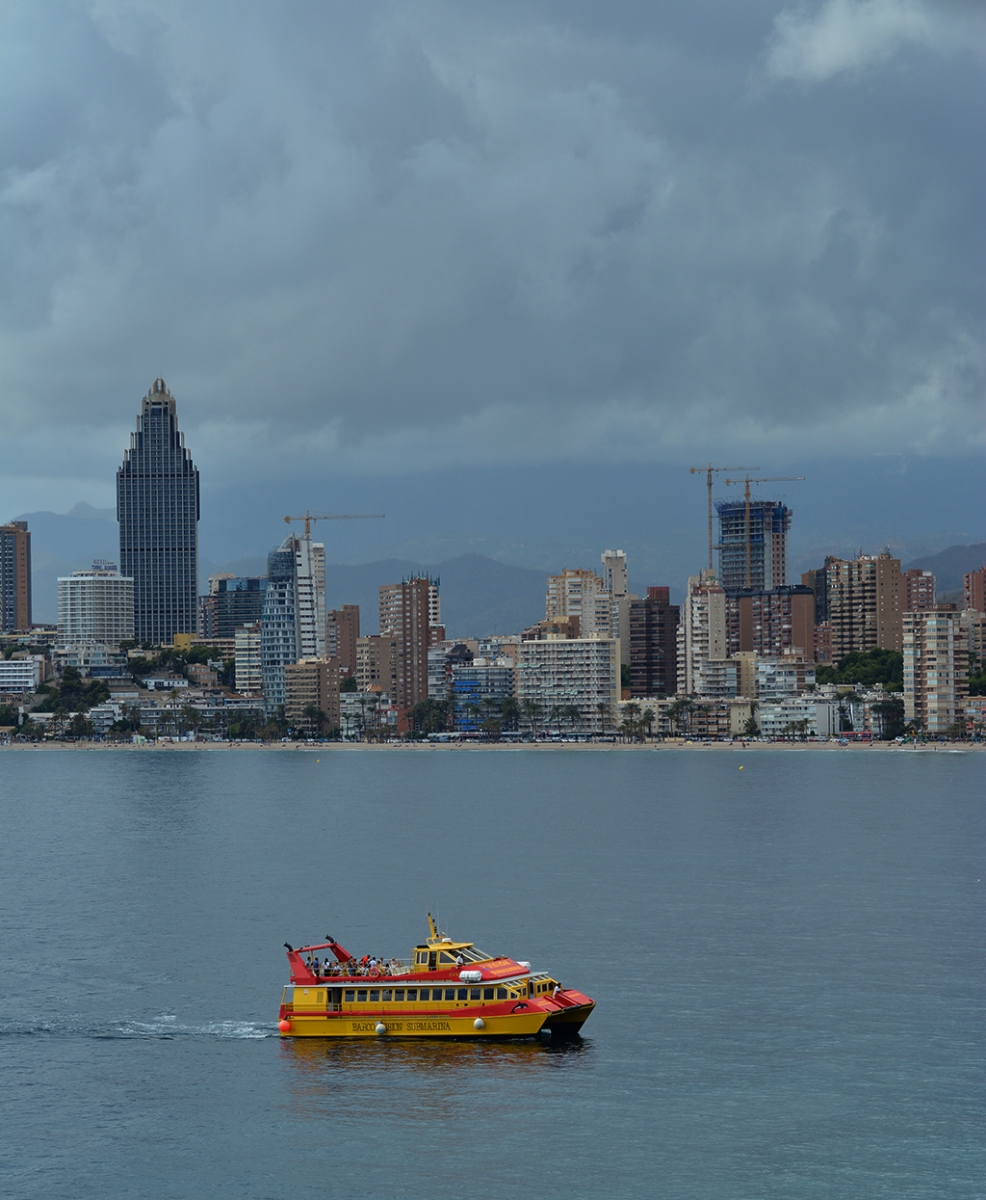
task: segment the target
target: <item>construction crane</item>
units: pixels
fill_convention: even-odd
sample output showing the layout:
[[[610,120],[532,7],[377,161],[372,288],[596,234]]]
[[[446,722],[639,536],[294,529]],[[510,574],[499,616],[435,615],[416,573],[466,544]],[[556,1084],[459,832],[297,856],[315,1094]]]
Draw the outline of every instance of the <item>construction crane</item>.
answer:
[[[304,514],[297,516],[286,516],[282,519],[287,523],[298,521],[304,521],[304,535],[306,539],[310,539],[310,528],[312,522],[323,520],[350,519],[360,519],[383,518],[386,514],[314,514],[307,510]]]
[[[750,588],[752,584],[751,559],[751,506],[750,483],[755,482],[794,481],[804,481],[806,477],[763,477],[755,478],[748,475],[743,480],[737,479],[728,479],[724,481],[727,486],[741,483],[745,484],[744,494],[745,504],[745,541],[746,563],[746,587]]]
[[[714,569],[713,554],[713,500],[712,496],[713,484],[713,473],[728,471],[747,471],[763,469],[759,466],[715,466],[709,463],[705,466],[689,468],[690,473],[706,473],[707,477],[708,550],[708,566],[710,571]]]

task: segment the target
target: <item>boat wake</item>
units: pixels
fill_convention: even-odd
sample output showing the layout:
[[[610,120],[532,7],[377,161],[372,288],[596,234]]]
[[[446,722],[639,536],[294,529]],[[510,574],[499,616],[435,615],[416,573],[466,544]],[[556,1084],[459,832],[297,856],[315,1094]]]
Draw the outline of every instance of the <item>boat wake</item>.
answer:
[[[163,1014],[147,1020],[132,1019],[109,1022],[90,1022],[72,1018],[20,1023],[11,1022],[0,1025],[0,1037],[24,1037],[77,1038],[100,1040],[171,1040],[187,1038],[204,1038],[257,1040],[278,1036],[275,1024],[232,1020],[221,1020],[197,1024],[185,1024],[172,1014]]]

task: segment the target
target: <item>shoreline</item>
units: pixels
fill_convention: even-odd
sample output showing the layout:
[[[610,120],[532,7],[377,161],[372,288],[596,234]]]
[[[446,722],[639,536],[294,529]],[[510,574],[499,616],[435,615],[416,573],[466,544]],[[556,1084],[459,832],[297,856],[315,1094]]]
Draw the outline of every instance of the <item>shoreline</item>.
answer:
[[[724,751],[741,753],[770,751],[799,752],[810,751],[864,753],[876,751],[899,753],[986,752],[986,742],[949,742],[901,745],[883,742],[851,742],[845,745],[834,742],[703,742],[680,739],[669,739],[662,742],[630,743],[563,742],[539,743],[438,743],[416,742],[386,743],[331,743],[284,742],[264,744],[240,742],[78,743],[74,742],[8,743],[0,745],[0,755],[7,751],[26,752],[47,751],[116,752],[127,751],[150,752],[226,752],[233,750],[256,752],[348,753],[354,752],[429,753],[438,751],[460,753],[491,752],[657,752],[675,750],[694,752]]]

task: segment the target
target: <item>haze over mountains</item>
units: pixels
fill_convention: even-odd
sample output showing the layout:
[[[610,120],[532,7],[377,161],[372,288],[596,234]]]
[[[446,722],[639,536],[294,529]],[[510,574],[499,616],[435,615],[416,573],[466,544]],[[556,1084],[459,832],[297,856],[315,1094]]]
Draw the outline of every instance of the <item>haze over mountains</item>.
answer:
[[[442,560],[413,554],[382,556],[370,562],[327,565],[326,591],[329,608],[352,602],[360,605],[363,633],[377,632],[377,587],[421,570],[441,577],[442,614],[450,636],[482,636],[492,632],[516,632],[544,616],[545,576],[564,567],[598,567],[603,544],[596,549],[568,552],[536,566],[512,564],[479,552],[453,553]],[[65,514],[42,511],[22,514],[15,519],[27,520],[32,533],[34,621],[53,624],[57,617],[57,577],[89,566],[94,558],[118,559],[118,529],[114,509],[101,509],[81,501]],[[986,563],[986,541],[948,546],[930,554],[917,538],[914,543],[898,541],[890,548],[902,557],[904,566],[934,570],[940,594],[961,588],[962,574]],[[635,561],[630,547],[616,542],[613,547],[629,549],[631,589],[641,594],[649,583],[671,584],[673,603],[681,600],[686,575],[699,569],[704,562],[704,541],[697,538],[683,573],[648,569],[646,562]],[[204,521],[200,560],[200,592],[207,591],[209,575],[219,570],[245,576],[266,573],[266,551],[230,560],[216,555],[217,541]],[[839,544],[798,551],[792,546],[790,578],[796,581],[801,571],[820,564],[825,554],[852,554],[855,548]],[[871,544],[863,548],[869,552],[883,547]]]

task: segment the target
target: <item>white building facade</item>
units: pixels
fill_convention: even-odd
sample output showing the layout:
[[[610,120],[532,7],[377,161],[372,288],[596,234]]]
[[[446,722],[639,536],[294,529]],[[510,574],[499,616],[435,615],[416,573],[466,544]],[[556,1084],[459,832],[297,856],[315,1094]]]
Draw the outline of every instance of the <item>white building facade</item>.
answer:
[[[262,691],[261,662],[261,622],[256,622],[240,626],[235,629],[235,686],[237,692],[249,695],[260,695]]]
[[[963,720],[967,691],[968,637],[962,627],[961,614],[954,611],[916,611],[903,614],[903,661],[905,721],[912,722],[924,733],[943,736],[950,728]]]
[[[678,629],[678,692],[690,695],[704,695],[706,664],[711,660],[727,659],[726,592],[717,584],[714,571],[704,570],[697,576],[689,577],[686,598],[681,610],[681,618]]]
[[[837,734],[839,722],[838,702],[832,699],[801,696],[770,703],[761,703],[757,715],[761,736],[766,737],[817,736],[826,737]]]
[[[21,695],[36,692],[42,678],[43,660],[42,656],[32,656],[24,658],[5,660],[0,657],[0,694],[9,695]]]
[[[613,731],[617,722],[620,693],[619,639],[608,637],[593,637],[572,639],[551,638],[522,643],[516,670],[516,697],[524,714],[525,704],[536,705],[541,720],[579,734],[600,734]],[[559,716],[560,709],[578,709],[578,717]]]
[[[89,644],[115,646],[134,637],[134,579],[121,575],[113,563],[97,560],[89,570],[77,571],[70,576],[58,578],[58,644],[63,646]]]

